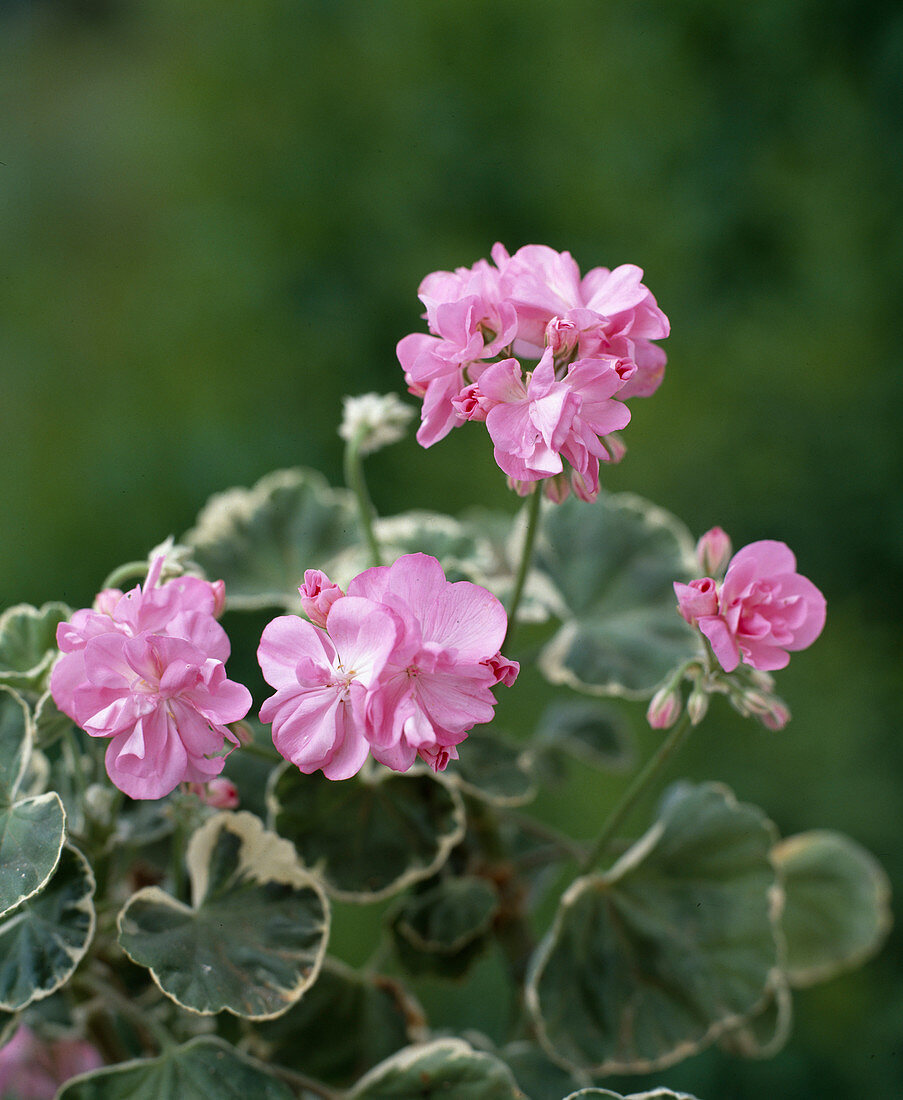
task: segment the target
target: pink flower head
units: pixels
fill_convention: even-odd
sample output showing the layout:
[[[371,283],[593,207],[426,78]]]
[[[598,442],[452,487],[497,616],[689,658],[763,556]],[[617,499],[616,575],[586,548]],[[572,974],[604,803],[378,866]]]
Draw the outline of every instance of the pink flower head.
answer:
[[[392,566],[369,569],[349,584],[349,596],[356,595],[377,602],[392,613],[398,629],[396,644],[366,702],[367,733],[375,759],[396,770],[407,770],[418,756],[439,770],[457,755],[452,750],[475,724],[491,721],[495,700],[490,689],[499,683],[513,683],[517,667],[498,653],[507,629],[507,617],[501,603],[488,591],[467,581],[448,582],[438,560],[421,553],[400,557]]]
[[[278,690],[261,707],[260,720],[272,724],[273,740],[278,751],[306,774],[322,769],[328,779],[345,779],[359,772],[370,749],[365,728],[365,704],[396,644],[396,618],[374,601],[350,595],[337,600],[329,610],[324,631],[295,616],[282,616],[269,623],[263,632],[257,655],[265,680]]]
[[[333,603],[345,595],[342,589],[331,581],[326,574],[318,570],[305,570],[304,584],[299,587],[299,592],[304,613],[316,626],[325,627],[328,612]]]
[[[246,688],[227,679],[224,663],[230,652],[228,637],[213,616],[222,605],[222,585],[182,576],[157,585],[163,558],[154,560],[145,583],[126,594],[108,589],[99,595],[95,608],[75,612],[70,621],[59,624],[56,637],[62,654],[51,674],[51,692],[58,707],[92,736],[110,738],[105,764],[112,783],[135,799],[157,799],[169,793],[181,782],[205,782],[222,771],[224,743],[238,743],[227,725],[244,717],[252,700]]]
[[[741,661],[759,670],[770,671],[785,667],[789,660],[789,653],[806,648],[818,637],[825,623],[825,597],[811,581],[797,573],[795,556],[783,542],[763,540],[748,545],[733,555],[721,586],[709,577],[685,585],[674,583],[681,614],[707,637],[715,656],[725,671],[732,672]]]
[[[10,1041],[0,1048],[0,1096],[28,1100],[53,1100],[62,1085],[72,1077],[102,1067],[103,1060],[98,1050],[89,1042],[77,1038],[50,1040],[42,1040],[27,1025],[20,1025]]]

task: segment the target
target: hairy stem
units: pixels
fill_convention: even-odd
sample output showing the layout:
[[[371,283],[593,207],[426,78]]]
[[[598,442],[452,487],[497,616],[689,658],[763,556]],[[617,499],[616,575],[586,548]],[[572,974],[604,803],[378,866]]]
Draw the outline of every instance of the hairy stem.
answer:
[[[372,564],[377,567],[382,564],[380,551],[373,525],[373,520],[376,514],[366,484],[360,452],[360,445],[368,429],[364,425],[346,446],[344,456],[344,474],[347,487],[351,490],[356,498],[359,520],[369,551]]]
[[[531,496],[528,506],[527,526],[525,531],[521,557],[510,605],[508,609],[508,628],[503,647],[511,644],[516,624],[516,615],[524,589],[531,562],[540,513],[542,498],[542,488],[538,485]]]
[[[690,716],[685,712],[680,721],[670,732],[657,751],[635,777],[605,822],[592,847],[580,866],[579,873],[586,874],[595,866],[605,852],[607,845],[653,780],[658,776],[672,756],[684,742],[691,728]]]

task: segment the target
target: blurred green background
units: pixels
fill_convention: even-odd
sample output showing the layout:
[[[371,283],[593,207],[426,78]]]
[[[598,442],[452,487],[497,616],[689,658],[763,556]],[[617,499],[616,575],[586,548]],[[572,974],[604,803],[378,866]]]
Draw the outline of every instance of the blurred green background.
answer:
[[[784,733],[766,734],[717,707],[681,761],[684,774],[727,780],[742,798],[764,805],[784,833],[822,825],[845,830],[872,849],[903,886],[903,758],[899,722],[903,532],[899,323],[903,296],[903,9],[888,0],[617,0],[423,0],[358,3],[323,0],[3,0],[0,4],[0,204],[5,262],[0,288],[2,604],[59,598],[84,607],[110,569],[189,527],[208,494],[285,465],[311,464],[338,482],[342,455],[336,430],[342,393],[403,390],[393,345],[420,325],[416,287],[427,271],[475,262],[498,238],[511,250],[531,241],[570,250],[583,268],[636,262],[672,322],[667,379],[654,399],[635,402],[623,465],[605,472],[608,487],[638,492],[677,512],[697,535],[717,522],[740,544],[764,537],[784,539],[829,600],[828,629],[811,652],[797,656],[778,684],[796,716]],[[895,1099],[903,1094],[903,943],[897,934],[880,957],[858,972],[796,997],[796,1034],[773,1063],[739,1063],[713,1052],[658,1078],[710,1100],[753,1096]],[[515,510],[482,431],[464,428],[427,453],[408,440],[370,463],[375,500],[386,514],[413,505],[455,512],[475,502]]]

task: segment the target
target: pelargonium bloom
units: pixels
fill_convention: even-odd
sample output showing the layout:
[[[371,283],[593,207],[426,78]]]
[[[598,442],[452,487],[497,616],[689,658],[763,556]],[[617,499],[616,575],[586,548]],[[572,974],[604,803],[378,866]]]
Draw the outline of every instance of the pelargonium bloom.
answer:
[[[471,582],[448,582],[438,560],[420,553],[399,558],[392,566],[369,569],[350,582],[346,595],[336,598],[327,609],[322,627],[291,615],[272,620],[263,633],[257,655],[265,678],[277,691],[261,708],[261,721],[272,722],[274,743],[281,754],[305,772],[320,770],[331,780],[355,775],[371,752],[376,760],[396,770],[407,770],[418,757],[439,771],[457,756],[456,747],[475,724],[491,720],[495,703],[491,687],[513,683],[519,667],[499,654],[508,624],[504,609],[493,595]],[[315,584],[320,591],[331,591],[331,582],[320,573]]]
[[[72,1077],[102,1067],[103,1060],[97,1048],[87,1041],[77,1038],[63,1038],[49,1041],[40,1037],[27,1026],[23,1024],[0,1050],[0,1097],[16,1097],[20,1100],[53,1100],[62,1085]]]
[[[178,577],[157,585],[163,560],[161,556],[152,563],[146,583],[125,594],[113,589],[100,593],[93,609],[82,609],[57,628],[57,641],[62,654],[52,670],[50,685],[56,705],[91,736],[110,738],[105,760],[111,781],[132,798],[157,799],[169,793],[181,782],[205,782],[223,770],[225,745],[239,743],[227,725],[244,717],[252,701],[247,688],[227,679],[224,664],[230,653],[229,639],[213,615],[222,608],[222,582],[214,584],[192,577]]]
[[[495,266],[482,260],[469,269],[434,273],[423,280],[419,291],[430,332],[407,335],[396,346],[410,392],[423,399],[418,441],[427,448],[467,420],[484,421],[495,445],[495,459],[519,492],[531,491],[531,482],[546,481],[547,495],[558,502],[572,489],[583,499],[592,500],[599,492],[599,461],[618,462],[625,449],[613,434],[631,419],[624,400],[652,394],[661,382],[666,357],[655,342],[669,334],[669,323],[634,265],[594,269],[583,276],[570,254],[534,244],[523,247],[512,256],[498,243],[491,252]],[[525,361],[541,360],[533,369]]]
[[[806,648],[817,638],[823,628],[826,614],[825,598],[813,583],[796,572],[796,558],[783,542],[763,540],[748,545],[733,555],[721,584],[710,578],[701,578],[688,584],[674,583],[681,615],[708,639],[715,656],[725,671],[731,672],[742,662],[758,670],[771,671],[785,667],[789,661],[789,653]]]

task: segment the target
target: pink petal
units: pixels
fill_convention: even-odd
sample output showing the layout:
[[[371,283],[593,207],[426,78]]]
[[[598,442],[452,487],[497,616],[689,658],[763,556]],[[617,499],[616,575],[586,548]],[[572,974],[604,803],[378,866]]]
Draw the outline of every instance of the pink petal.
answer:
[[[288,615],[275,618],[264,628],[257,653],[258,659],[265,681],[278,689],[298,685],[296,670],[301,658],[307,657],[320,667],[331,668],[335,658],[335,649],[326,634],[298,616]]]

